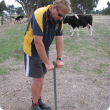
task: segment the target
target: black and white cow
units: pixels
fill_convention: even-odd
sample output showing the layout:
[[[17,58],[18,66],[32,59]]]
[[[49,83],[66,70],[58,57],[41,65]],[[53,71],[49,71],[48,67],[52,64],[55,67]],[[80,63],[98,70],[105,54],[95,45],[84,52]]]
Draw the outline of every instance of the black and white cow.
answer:
[[[19,16],[15,18],[15,22],[16,20],[19,24],[19,22],[22,23],[23,21],[24,16]]]
[[[79,28],[80,26],[84,28],[85,27],[87,27],[88,31],[88,36],[92,36],[92,19],[93,19],[91,15],[80,15],[74,14],[76,15],[65,16],[63,19],[63,24],[68,23],[70,26],[71,24],[72,29],[69,31],[73,33],[71,35],[72,37],[75,31],[76,28],[77,30],[77,37],[79,37]]]

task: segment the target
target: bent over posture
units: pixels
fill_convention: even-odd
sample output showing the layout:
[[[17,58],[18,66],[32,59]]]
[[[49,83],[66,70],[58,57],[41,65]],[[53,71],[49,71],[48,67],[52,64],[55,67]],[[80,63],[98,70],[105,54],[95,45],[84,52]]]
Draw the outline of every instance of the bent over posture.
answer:
[[[62,55],[63,45],[63,36],[62,38],[63,32],[63,23],[62,19],[65,15],[71,11],[70,4],[69,0],[55,0],[53,4],[54,5],[48,5],[47,7],[43,7],[36,10],[35,11],[30,20],[28,24],[27,29],[24,36],[23,46],[24,54],[24,58],[25,66],[26,76],[31,77],[33,78],[33,82],[31,87],[32,99],[32,108],[33,110],[37,110],[46,109],[51,110],[51,106],[48,105],[42,102],[41,98],[41,94],[43,86],[43,80],[45,75],[47,71],[52,70],[53,70],[54,66],[52,63],[50,63],[48,58],[49,54],[49,48],[54,38],[55,35],[56,37],[56,45],[57,55],[57,59],[56,64],[58,69],[59,68],[63,66],[63,63],[61,59]]]

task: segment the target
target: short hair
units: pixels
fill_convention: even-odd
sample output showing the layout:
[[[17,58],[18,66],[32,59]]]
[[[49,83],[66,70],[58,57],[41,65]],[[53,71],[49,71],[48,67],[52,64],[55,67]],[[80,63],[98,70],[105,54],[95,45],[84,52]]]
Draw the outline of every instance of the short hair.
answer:
[[[55,0],[53,3],[54,6],[55,4],[58,8],[62,8],[66,13],[71,13],[71,8],[70,4],[71,4],[69,0]]]

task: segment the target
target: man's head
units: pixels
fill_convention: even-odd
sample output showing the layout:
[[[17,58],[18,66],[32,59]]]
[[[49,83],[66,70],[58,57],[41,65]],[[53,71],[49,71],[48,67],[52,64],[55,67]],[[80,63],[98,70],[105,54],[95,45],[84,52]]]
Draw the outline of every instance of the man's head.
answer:
[[[53,3],[53,5],[57,6],[58,10],[60,8],[62,8],[65,13],[70,13],[71,12],[70,1],[68,0],[55,0]]]
[[[55,0],[53,3],[51,17],[55,20],[61,20],[66,14],[71,12],[70,1],[68,0]]]

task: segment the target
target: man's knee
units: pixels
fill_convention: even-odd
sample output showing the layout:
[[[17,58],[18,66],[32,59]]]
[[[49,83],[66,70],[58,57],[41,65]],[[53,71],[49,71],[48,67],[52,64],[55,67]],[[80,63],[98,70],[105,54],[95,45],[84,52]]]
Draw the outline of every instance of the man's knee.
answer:
[[[33,78],[33,83],[39,86],[42,84],[44,77],[43,75],[41,78]]]

